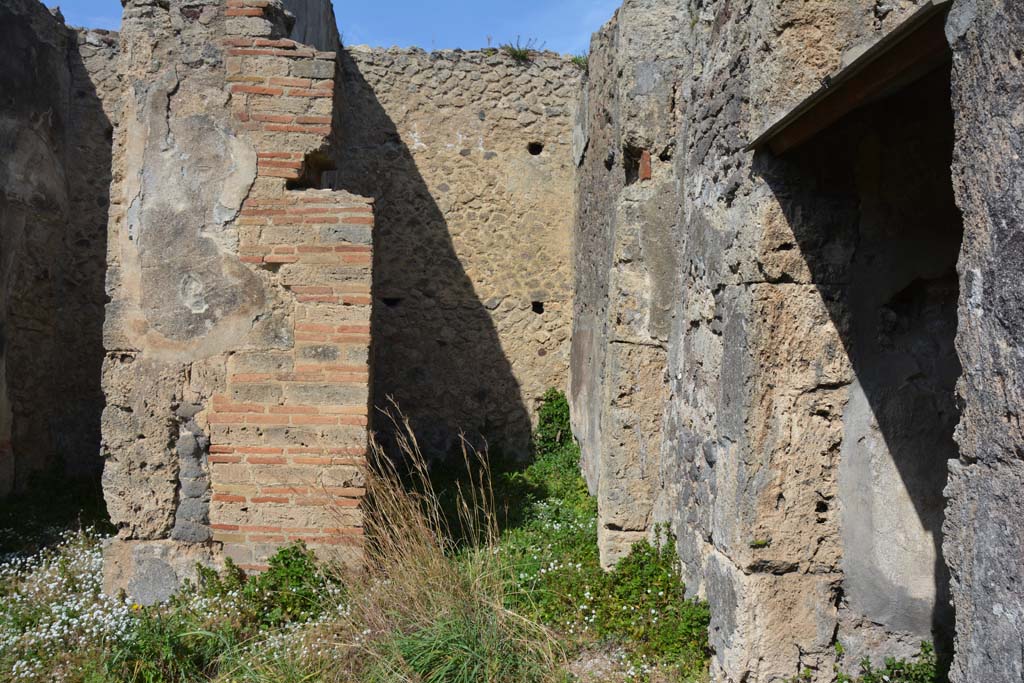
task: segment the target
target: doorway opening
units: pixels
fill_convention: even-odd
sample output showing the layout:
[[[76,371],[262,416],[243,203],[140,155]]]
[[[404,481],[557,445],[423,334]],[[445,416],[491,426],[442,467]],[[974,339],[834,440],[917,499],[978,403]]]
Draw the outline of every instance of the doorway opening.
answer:
[[[854,374],[842,416],[842,440],[838,478],[842,583],[838,599],[839,624],[836,635],[853,667],[861,657],[912,656],[924,640],[934,643],[944,669],[951,659],[955,616],[950,602],[948,570],[941,552],[948,461],[959,456],[953,433],[961,415],[955,388],[962,369],[955,348],[959,286],[956,266],[963,235],[963,221],[954,199],[951,170],[954,134],[950,87],[951,61],[943,30],[948,3],[932,3],[845,69],[827,79],[822,88],[750,145],[760,151],[756,161],[782,205],[806,265],[838,331]]]

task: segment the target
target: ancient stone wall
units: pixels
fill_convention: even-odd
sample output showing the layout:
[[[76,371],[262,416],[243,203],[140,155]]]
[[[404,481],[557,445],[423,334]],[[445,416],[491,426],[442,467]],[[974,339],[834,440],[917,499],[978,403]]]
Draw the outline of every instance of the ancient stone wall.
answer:
[[[115,116],[119,92],[113,67],[117,35],[102,31],[74,32],[37,2],[15,0],[0,7],[0,186],[0,360],[0,495],[29,486],[33,474],[95,476],[99,469],[99,417],[103,402],[99,386],[106,221],[110,176],[110,119]]]
[[[1024,679],[1024,662],[1020,659],[1024,605],[1021,594],[1024,548],[1022,485],[1024,481],[1024,435],[1020,422],[1024,397],[1024,368],[1020,359],[1024,333],[1024,285],[1019,277],[1024,261],[1024,85],[1024,4],[991,0],[961,0],[954,4],[945,31],[954,51],[953,106],[956,116],[956,139],[953,172],[957,201],[964,215],[964,241],[958,265],[960,279],[959,326],[956,345],[965,372],[957,388],[965,408],[956,434],[961,458],[951,464],[943,550],[952,575],[952,589],[957,615],[957,648],[950,680],[959,683],[979,681],[1008,682]]]
[[[77,29],[74,36],[77,46],[70,51],[69,68],[71,73],[69,119],[71,148],[67,163],[70,186],[70,209],[64,255],[58,265],[62,282],[59,341],[62,357],[58,390],[59,394],[58,451],[65,460],[65,470],[75,474],[98,479],[103,466],[100,454],[100,418],[104,403],[100,382],[103,353],[102,336],[105,303],[106,251],[110,188],[112,179],[111,159],[114,122],[119,120],[122,103],[121,79],[118,73],[118,34],[106,31]]]
[[[644,537],[651,526],[662,432],[662,416],[667,395],[664,371],[678,267],[672,237],[679,220],[678,180],[672,159],[675,153],[681,112],[680,86],[690,55],[683,42],[681,9],[668,3],[633,3],[627,3],[594,39],[589,59],[589,75],[578,116],[574,146],[578,165],[574,324],[571,372],[571,403],[575,432],[584,453],[584,470],[589,486],[601,502],[599,541],[604,564],[611,564],[629,552],[632,543]],[[656,59],[649,46],[659,45]]]
[[[357,557],[361,536],[362,469],[366,448],[372,208],[367,199],[317,188],[319,151],[333,130],[335,56],[284,38],[291,22],[279,2],[263,0],[198,3],[137,0],[124,7],[121,70],[129,96],[115,138],[116,183],[110,228],[108,294],[103,383],[108,402],[102,425],[105,450],[104,492],[119,536],[107,551],[107,588],[124,587],[140,601],[166,598],[199,561],[214,562],[223,554],[247,569],[259,569],[277,546],[298,539],[345,562]]]
[[[167,598],[199,561],[216,565],[225,556],[254,571],[283,543],[300,540],[344,563],[360,557],[366,440],[373,405],[400,404],[431,455],[457,448],[459,432],[511,456],[527,454],[532,415],[544,390],[567,382],[587,480],[599,500],[601,558],[610,565],[663,521],[675,532],[688,588],[711,602],[715,681],[831,680],[864,657],[907,656],[932,639],[954,683],[1020,681],[1022,514],[1021,252],[1024,7],[1005,0],[782,0],[628,0],[593,40],[587,76],[568,60],[545,53],[523,63],[500,51],[347,50],[341,53],[329,0],[126,0],[122,35],[69,29],[35,0],[4,0],[0,19],[0,495],[25,487],[34,472],[93,473],[101,427],[105,496],[119,536],[107,548],[107,591],[124,588],[142,603]],[[783,155],[746,144],[918,10],[942,6],[951,61],[914,74]]]
[[[572,204],[571,124],[580,69],[567,60],[547,53],[523,64],[500,52],[374,50],[356,47],[343,52],[340,139],[332,185],[374,198],[376,214],[373,317],[375,405],[387,405],[392,396],[411,419],[423,446],[434,455],[457,448],[460,430],[476,442],[482,434],[494,450],[517,456],[528,452],[531,417],[545,389],[565,386],[568,361],[571,294],[570,248]]]
[[[292,14],[294,20],[288,37],[297,42],[314,47],[319,50],[328,51],[336,51],[340,46],[341,41],[332,3],[324,0],[283,0],[283,7]]]
[[[841,381],[849,381],[829,428],[839,427],[819,444],[834,470],[834,495],[815,487],[818,500],[805,500],[816,516],[803,520],[803,533],[826,533],[833,520],[839,526],[836,543],[841,581],[836,584],[838,628],[835,636],[853,657],[912,652],[921,640],[933,641],[946,661],[951,654],[953,614],[949,604],[948,574],[940,551],[947,463],[958,454],[952,435],[959,417],[954,388],[961,369],[955,351],[957,281],[955,268],[963,226],[953,198],[950,172],[952,133],[948,67],[942,68],[900,93],[851,114],[766,175],[789,225],[842,346],[826,349],[817,357],[849,364]],[[780,525],[763,522],[758,535],[775,545]],[[811,410],[820,416],[831,415],[832,404],[814,404]],[[777,555],[767,548],[760,555],[783,563],[789,548]],[[791,263],[776,273],[802,279]]]
[[[582,157],[579,178],[571,401],[589,483],[600,499],[603,555],[610,562],[655,521],[672,523],[690,590],[711,601],[715,680],[779,681],[810,669],[817,680],[832,680],[835,666],[854,669],[860,656],[911,655],[921,640],[936,641],[944,658],[950,657],[948,577],[940,551],[946,461],[957,455],[951,434],[959,416],[952,389],[961,368],[952,350],[957,284],[954,272],[961,228],[949,177],[952,120],[947,67],[899,98],[862,110],[784,159],[743,149],[762,130],[925,3],[676,2],[629,0],[592,42],[590,75],[578,128]],[[848,649],[846,658],[836,661],[836,641]]]

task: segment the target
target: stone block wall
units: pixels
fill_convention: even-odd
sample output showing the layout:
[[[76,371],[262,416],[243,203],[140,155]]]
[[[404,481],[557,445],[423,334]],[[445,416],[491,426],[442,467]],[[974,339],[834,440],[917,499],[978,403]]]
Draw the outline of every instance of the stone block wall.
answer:
[[[572,297],[571,266],[572,177],[571,130],[580,69],[564,58],[545,53],[522,65],[501,52],[386,50],[351,47],[342,54],[340,143],[333,152],[337,169],[329,173],[332,185],[375,198],[376,228],[373,285],[374,395],[377,406],[388,406],[391,396],[410,418],[422,445],[434,456],[458,448],[460,431],[477,444],[484,437],[494,451],[520,457],[529,451],[531,421],[539,399],[548,387],[565,387]]]
[[[667,3],[627,3],[593,40],[589,61],[589,73],[577,119],[575,137],[577,225],[575,240],[575,291],[570,393],[574,430],[584,453],[583,467],[590,489],[602,503],[599,542],[603,564],[610,565],[628,553],[633,542],[645,537],[653,522],[664,406],[668,397],[665,374],[667,344],[678,275],[673,237],[679,221],[678,180],[673,159],[681,113],[680,84],[689,59],[679,27],[683,10]],[[650,52],[650,45],[659,45],[656,60]]]
[[[335,545],[347,561],[355,561],[362,531],[358,501],[362,497],[368,411],[369,285],[371,206],[360,197],[329,191],[308,190],[283,197],[246,200],[240,220],[257,239],[240,244],[243,261],[281,267],[280,285],[295,294],[293,347],[283,350],[235,353],[229,360],[225,391],[214,395],[210,452],[212,499],[210,521],[214,540],[224,543],[224,553],[246,569],[261,569],[268,555],[283,543],[301,540],[314,549]]]
[[[998,0],[954,0],[945,27],[953,62],[857,111],[783,157],[745,145],[822,82],[930,1],[629,0],[593,39],[588,77],[569,61],[547,53],[522,64],[497,51],[348,50],[340,53],[328,0],[126,0],[122,34],[71,30],[34,0],[6,0],[0,10],[0,495],[25,487],[34,472],[92,473],[101,427],[105,496],[119,535],[107,548],[107,590],[125,589],[142,603],[165,599],[200,562],[259,570],[280,544],[300,540],[344,563],[360,558],[366,441],[373,406],[397,400],[432,455],[451,451],[461,431],[507,455],[526,455],[534,407],[546,388],[568,383],[587,481],[599,499],[601,558],[610,565],[661,521],[673,528],[689,589],[711,603],[714,680],[777,683],[806,672],[825,682],[863,657],[910,656],[921,640],[934,640],[954,682],[1021,680],[1021,554],[1021,267],[1024,8]]]
[[[210,519],[215,539],[223,543],[225,554],[247,569],[258,569],[280,544],[301,540],[316,551],[328,547],[340,551],[345,561],[356,562],[362,533],[358,501],[362,497],[368,415],[370,286],[372,206],[368,200],[341,191],[289,189],[288,183],[309,183],[314,172],[303,153],[320,149],[331,130],[336,52],[320,52],[293,41],[251,38],[239,29],[228,39],[227,78],[231,84],[233,112],[257,150],[257,181],[238,214],[241,261],[275,271],[274,285],[293,299],[291,347],[283,352],[236,353],[229,359],[225,393],[213,397],[211,453],[213,502]],[[261,3],[229,2],[228,15],[249,16]]]
[[[111,119],[116,116],[120,92],[114,67],[117,50],[117,34],[68,29],[60,16],[36,2],[17,0],[0,6],[0,186],[0,362],[0,496],[31,486],[33,475],[94,477],[99,469],[99,417],[103,402],[99,386],[106,222],[110,177]]]
[[[954,673],[964,681],[996,674],[971,654],[982,631],[975,609],[979,577],[1016,576],[992,556],[962,550],[949,539],[996,535],[1005,547],[1017,547],[1012,531],[981,522],[975,507],[987,485],[997,501],[1015,478],[981,480],[1002,465],[977,466],[963,448],[973,430],[992,436],[971,413],[971,400],[988,416],[1014,413],[1009,393],[992,409],[992,387],[1009,386],[991,378],[972,395],[971,362],[1005,378],[1014,366],[1007,357],[977,356],[981,336],[965,341],[964,320],[976,331],[1012,315],[977,317],[993,288],[973,285],[963,254],[986,263],[989,237],[973,237],[969,208],[987,203],[988,181],[963,169],[955,181],[963,222],[954,204],[949,170],[956,119],[958,159],[990,153],[1013,159],[1012,109],[1002,105],[1015,64],[1010,45],[1017,19],[998,3],[955,2],[950,24],[972,37],[956,47],[951,108],[948,67],[877,107],[864,109],[783,159],[743,148],[820,84],[821,78],[847,63],[926,3],[677,2],[629,0],[594,39],[578,127],[576,290],[571,389],[574,428],[580,437],[588,481],[599,499],[602,555],[610,563],[654,522],[668,521],[675,530],[689,588],[711,601],[715,680],[782,681],[808,668],[817,680],[833,680],[835,665],[855,669],[859,656],[911,655],[921,640],[935,641],[946,663],[951,655],[948,561],[959,635]],[[947,462],[956,463],[954,384],[963,363],[959,392],[969,407],[956,433],[966,467],[954,468],[945,494],[953,498],[942,531]],[[997,207],[978,211],[981,236],[1015,224],[1012,190]],[[978,63],[1000,64],[993,90],[981,90]],[[999,618],[1007,636],[992,648],[1008,653],[1013,617]],[[1012,342],[988,329],[988,348],[1012,348]],[[1001,30],[982,40],[988,20],[1000,22]],[[997,133],[972,137],[972,124]],[[959,359],[951,345],[958,324]],[[1020,442],[1006,434],[1006,453]],[[992,502],[995,519],[1008,508]],[[848,650],[837,662],[836,641]]]
[[[957,388],[965,409],[956,433],[961,458],[951,463],[944,530],[944,552],[952,577],[951,585],[956,611],[956,655],[950,677],[954,683],[1020,681],[1024,676],[1024,664],[1019,655],[1023,647],[1024,600],[1020,591],[1024,581],[1024,508],[1021,492],[1024,481],[1024,435],[1019,418],[1024,410],[1024,308],[1024,284],[1019,276],[1024,260],[1024,62],[1024,4],[991,0],[960,0],[953,5],[945,30],[954,52],[952,103],[956,118],[953,175],[957,202],[964,216],[964,241],[958,264],[960,287],[956,346],[964,371]]]
[[[107,588],[124,587],[139,600],[152,602],[168,595],[199,561],[214,563],[226,555],[248,570],[261,569],[276,547],[298,539],[339,561],[355,561],[362,538],[360,510],[367,431],[372,204],[352,194],[316,189],[321,161],[333,128],[336,56],[285,38],[291,22],[279,2],[260,0],[155,3],[139,0],[125,6],[121,71],[132,94],[115,137],[116,203],[111,221],[104,382],[108,403],[102,424],[107,463],[103,487],[118,536],[107,552]]]

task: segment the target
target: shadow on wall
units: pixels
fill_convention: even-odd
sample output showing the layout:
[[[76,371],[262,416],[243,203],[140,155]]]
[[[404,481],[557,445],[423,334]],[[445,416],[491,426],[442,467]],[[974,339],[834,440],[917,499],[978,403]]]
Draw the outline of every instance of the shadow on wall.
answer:
[[[883,632],[904,634],[909,648],[931,635],[941,659],[951,660],[954,616],[949,593],[949,574],[941,553],[947,461],[959,455],[952,436],[960,415],[954,389],[961,370],[954,346],[957,321],[958,280],[955,270],[963,229],[952,186],[953,117],[950,105],[949,70],[946,66],[894,95],[850,115],[780,161],[762,153],[754,168],[769,182],[796,237],[796,244],[775,245],[775,251],[799,249],[839,333],[856,375],[844,413],[839,488],[844,579],[839,638],[843,645],[870,649],[885,640]]]
[[[487,306],[479,300],[453,246],[446,219],[397,128],[347,52],[341,51],[342,84],[340,89],[341,139],[334,153],[339,162],[330,183],[335,188],[375,198],[372,336],[372,395],[375,405],[382,408],[392,396],[410,420],[423,448],[435,458],[457,450],[461,431],[476,445],[485,439],[493,452],[524,458],[530,451],[531,421]],[[386,420],[378,418],[373,423],[384,442],[388,439]]]
[[[59,337],[60,357],[56,365],[60,368],[59,397],[54,401],[59,407],[54,426],[58,456],[64,459],[65,473],[98,481],[104,464],[100,455],[100,423],[105,400],[100,383],[104,356],[103,330],[107,297],[105,292],[109,198],[112,177],[111,164],[113,126],[107,116],[79,51],[72,48],[69,52],[69,66],[72,72],[71,111],[71,146],[68,163],[71,217],[64,235],[64,254],[58,274],[62,298],[59,308]]]
[[[10,487],[24,492],[33,476],[72,476],[93,481],[98,488],[102,461],[99,455],[99,427],[104,398],[100,388],[108,200],[111,174],[111,128],[75,43],[77,35],[56,22],[42,6],[17,3],[6,6],[13,14],[0,13],[0,236],[0,379],[0,429],[10,429],[9,451],[0,454],[0,496]]]

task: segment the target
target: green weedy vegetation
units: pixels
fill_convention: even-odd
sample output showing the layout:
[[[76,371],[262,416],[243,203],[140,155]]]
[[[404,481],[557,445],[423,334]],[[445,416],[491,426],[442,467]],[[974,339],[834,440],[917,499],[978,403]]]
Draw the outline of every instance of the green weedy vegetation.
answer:
[[[940,670],[934,649],[930,643],[923,642],[920,651],[913,660],[885,658],[883,668],[875,668],[869,659],[862,660],[859,665],[860,671],[857,675],[853,676],[836,671],[836,683],[943,683],[948,679]],[[812,679],[812,673],[808,671],[789,682],[800,683]],[[836,652],[841,658],[843,654],[843,647],[836,642]]]
[[[946,679],[939,672],[937,660],[933,646],[926,642],[921,644],[921,652],[911,661],[886,658],[882,669],[875,669],[869,660],[865,659],[860,664],[860,674],[854,677],[839,673],[837,677],[837,683],[936,683]]]
[[[589,55],[586,53],[583,53],[575,55],[571,58],[572,63],[585,72],[589,72]]]
[[[93,665],[95,681],[127,681],[142,683],[205,681],[216,677],[219,671],[232,669],[232,659],[239,657],[247,643],[257,642],[262,635],[292,625],[302,624],[321,616],[329,604],[336,603],[340,590],[337,583],[302,544],[284,547],[269,562],[269,570],[257,576],[249,577],[228,559],[221,573],[200,566],[198,585],[188,585],[166,605],[151,607],[131,606],[134,617],[130,637],[116,640]]]
[[[706,603],[686,599],[673,538],[665,528],[658,528],[654,544],[645,541],[635,544],[630,555],[608,572],[601,570],[597,547],[597,503],[589,495],[579,471],[579,450],[571,435],[567,401],[560,392],[550,391],[543,399],[535,442],[537,459],[521,473],[506,475],[514,482],[521,480],[540,493],[529,504],[524,523],[504,534],[501,548],[512,564],[517,589],[515,607],[567,635],[577,648],[609,642],[620,648],[632,671],[639,675],[654,668],[672,680],[698,680],[708,664],[707,629],[710,617]]]
[[[685,598],[672,536],[662,528],[653,543],[642,542],[609,573],[600,568],[597,549],[597,510],[578,471],[579,451],[571,436],[565,396],[549,391],[541,407],[533,461],[526,466],[507,465],[492,473],[487,458],[466,451],[467,475],[435,485],[411,433],[398,441],[411,466],[401,475],[381,456],[367,483],[367,568],[358,576],[319,562],[301,545],[282,548],[262,575],[248,577],[230,562],[219,572],[201,568],[198,579],[165,604],[145,607],[102,593],[102,544],[96,533],[67,533],[55,547],[27,558],[13,556],[0,564],[0,679],[14,681],[88,683],[402,683],[566,683],[573,680],[570,662],[613,651],[618,672],[611,680],[693,681],[702,679],[707,666],[707,605]]]
[[[535,39],[528,39],[526,43],[522,45],[520,37],[517,36],[515,43],[505,43],[500,46],[501,51],[510,57],[516,62],[521,65],[529,64],[532,60],[534,54],[544,47],[538,48]]]
[[[302,543],[281,548],[268,562],[268,570],[250,579],[228,558],[221,573],[199,566],[199,592],[212,599],[227,595],[238,595],[247,610],[247,620],[265,627],[275,627],[294,622],[303,622],[320,616],[325,608],[324,597],[340,589],[337,580],[324,569]]]
[[[597,509],[579,472],[579,451],[571,435],[566,397],[552,390],[544,398],[534,439],[535,457],[528,465],[499,464],[465,449],[466,475],[437,482],[409,432],[398,440],[410,466],[400,475],[377,448],[378,468],[368,474],[366,570],[355,575],[319,561],[301,544],[280,549],[263,574],[250,578],[229,562],[220,572],[200,568],[198,580],[165,604],[145,607],[102,593],[102,538],[95,532],[66,532],[55,546],[35,553],[0,557],[0,680],[40,683],[409,683],[572,683],[572,662],[614,652],[617,671],[608,681],[695,682],[707,677],[709,612],[706,603],[685,598],[673,536],[663,527],[607,573],[600,568],[597,546]],[[927,643],[914,661],[887,660],[879,670],[864,661],[856,678],[837,673],[839,683],[936,683],[939,679],[934,651]]]

